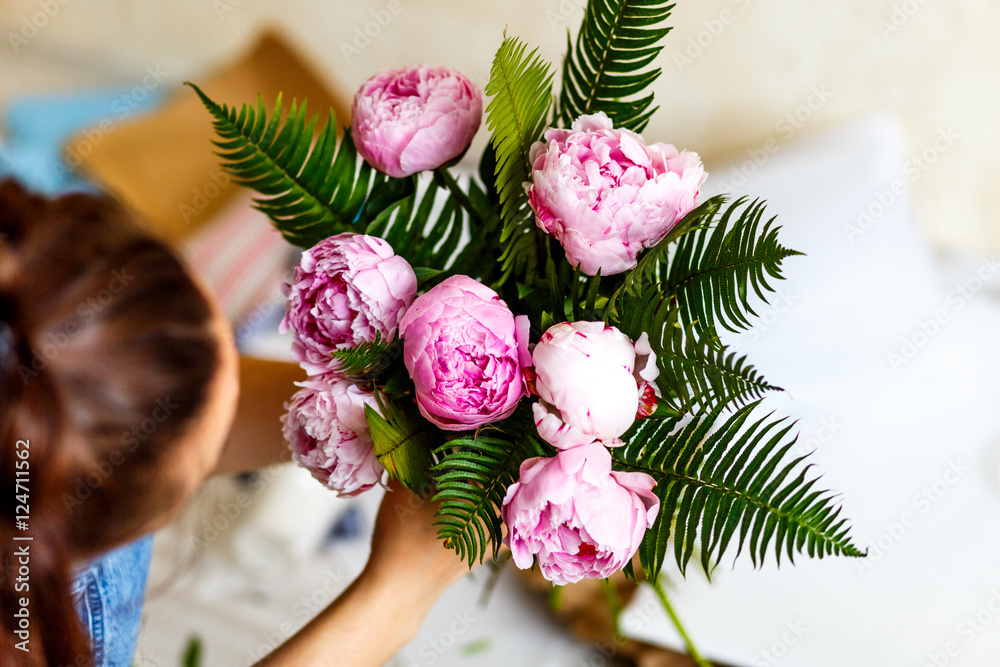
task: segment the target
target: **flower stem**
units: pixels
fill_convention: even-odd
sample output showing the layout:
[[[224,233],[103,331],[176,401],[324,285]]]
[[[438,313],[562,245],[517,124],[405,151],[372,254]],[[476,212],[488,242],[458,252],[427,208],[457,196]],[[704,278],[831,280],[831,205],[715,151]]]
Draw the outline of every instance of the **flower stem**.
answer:
[[[472,221],[481,225],[483,222],[482,218],[469,197],[461,188],[456,180],[446,168],[440,168],[435,171],[436,176],[438,176],[456,200],[468,213]]]
[[[549,592],[548,597],[548,606],[553,611],[559,611],[562,606],[562,591],[563,587],[555,584]]]
[[[619,629],[618,624],[623,605],[620,597],[614,587],[610,579],[606,578],[601,581],[602,589],[614,622],[615,632]]]
[[[712,667],[710,663],[702,656],[694,645],[690,637],[681,622],[669,600],[664,589],[658,580],[654,582],[650,582],[662,605],[685,644],[689,655],[699,667]]]
[[[511,557],[510,551],[506,551],[500,553],[496,559],[487,562],[486,565],[489,570],[488,577],[483,586],[478,603],[482,607],[486,607],[490,600],[504,568],[504,567]]]

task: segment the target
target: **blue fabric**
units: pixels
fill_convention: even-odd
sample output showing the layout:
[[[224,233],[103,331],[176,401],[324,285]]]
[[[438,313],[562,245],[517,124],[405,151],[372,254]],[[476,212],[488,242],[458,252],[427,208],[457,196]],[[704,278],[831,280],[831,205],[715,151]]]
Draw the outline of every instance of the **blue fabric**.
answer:
[[[102,133],[113,132],[117,123],[132,115],[153,109],[163,96],[156,90],[140,95],[133,88],[30,96],[14,100],[8,104],[2,119],[6,136],[0,147],[0,178],[9,176],[17,179],[28,188],[51,196],[71,191],[97,191],[96,187],[74,173],[62,159],[63,146],[68,139],[88,127],[104,125],[104,129],[91,132],[87,141],[98,142]],[[150,535],[103,555],[78,572],[72,588],[77,610],[90,633],[97,667],[129,667],[137,642],[153,540]]]
[[[129,667],[135,650],[140,626],[148,571],[152,554],[153,536],[149,535],[132,543],[107,553],[76,574],[72,590],[78,612],[90,634],[95,666],[100,667]]]
[[[71,191],[96,191],[96,187],[72,171],[62,159],[64,144],[79,132],[92,128],[79,147],[85,151],[87,144],[97,145],[103,136],[114,131],[118,123],[154,109],[164,97],[160,89],[144,90],[141,95],[137,92],[140,87],[128,89],[114,89],[26,96],[12,100],[6,107],[2,121],[6,136],[0,147],[0,178],[13,175],[28,188],[50,196]]]

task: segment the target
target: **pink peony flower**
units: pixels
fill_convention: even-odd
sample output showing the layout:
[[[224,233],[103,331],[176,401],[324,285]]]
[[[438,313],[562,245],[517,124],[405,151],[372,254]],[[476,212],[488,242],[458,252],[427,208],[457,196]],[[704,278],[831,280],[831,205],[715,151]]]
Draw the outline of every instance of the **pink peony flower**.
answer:
[[[368,80],[355,95],[352,108],[353,120],[352,135],[360,154],[374,168],[391,176],[401,178],[422,171],[435,169],[462,155],[468,147],[482,121],[482,95],[479,89],[461,73],[448,68],[422,65],[393,71],[385,70]]]
[[[387,473],[376,457],[364,409],[366,404],[377,410],[377,403],[372,393],[363,390],[347,380],[329,374],[300,383],[301,388],[286,406],[283,430],[294,460],[309,471],[318,480],[343,497],[351,497],[387,481]]]
[[[540,400],[532,406],[536,426],[541,437],[560,450],[600,441],[608,446],[621,445],[620,437],[631,426],[640,410],[649,399],[647,389],[657,377],[656,355],[650,347],[645,332],[635,344],[619,330],[600,322],[566,322],[549,327],[532,352],[535,376],[535,388]]]
[[[507,306],[493,290],[466,276],[456,274],[417,298],[401,321],[400,330],[404,340],[404,362],[414,382],[418,406],[425,418],[444,430],[466,430],[503,419],[510,415],[525,392],[521,364],[531,362],[527,350],[527,316],[515,318]]]
[[[611,121],[603,112],[576,119],[571,129],[550,129],[544,134],[546,142],[536,142],[530,152],[532,171],[529,199],[539,227],[559,240],[570,263],[589,275],[611,275],[633,268],[637,262],[637,253],[644,247],[652,247],[661,241],[674,224],[695,208],[695,201],[706,176],[698,154],[685,151],[679,153],[672,145],[659,143],[647,146],[640,136],[628,130],[614,130]]]
[[[331,356],[333,351],[376,339],[376,332],[389,341],[395,336],[400,318],[416,296],[417,286],[416,276],[406,260],[395,255],[387,242],[377,237],[348,233],[344,233],[329,238],[304,252],[296,268],[292,284],[285,287],[288,298],[287,311],[280,327],[282,332],[293,330],[293,356],[312,375],[325,373],[333,368]]]
[[[510,486],[503,502],[502,515],[508,531],[505,542],[510,548],[514,562],[521,569],[530,568],[536,555],[542,575],[554,584],[563,585],[576,582],[584,578],[604,578],[623,568],[636,552],[648,527],[652,526],[659,509],[659,499],[652,491],[656,481],[646,473],[613,471],[609,451],[598,443],[562,451],[552,458],[532,458],[521,463],[519,480]]]

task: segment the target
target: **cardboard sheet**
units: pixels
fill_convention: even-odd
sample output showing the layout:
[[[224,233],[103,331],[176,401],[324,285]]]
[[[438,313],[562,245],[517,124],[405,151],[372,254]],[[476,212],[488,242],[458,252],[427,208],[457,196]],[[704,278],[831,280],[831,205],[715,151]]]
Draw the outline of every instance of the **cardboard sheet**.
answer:
[[[223,171],[211,143],[215,136],[210,115],[190,87],[178,87],[160,110],[118,125],[95,145],[81,133],[66,143],[66,155],[75,154],[74,165],[138,212],[151,226],[155,233],[175,243],[189,236],[231,201],[239,189]],[[294,98],[307,100],[310,113],[320,112],[321,124],[331,107],[342,124],[349,122],[349,103],[326,85],[314,69],[278,33],[266,32],[248,53],[220,71],[193,81],[217,102],[238,106],[245,102],[255,103],[259,92],[270,111],[279,92],[283,92],[283,106],[286,111]]]

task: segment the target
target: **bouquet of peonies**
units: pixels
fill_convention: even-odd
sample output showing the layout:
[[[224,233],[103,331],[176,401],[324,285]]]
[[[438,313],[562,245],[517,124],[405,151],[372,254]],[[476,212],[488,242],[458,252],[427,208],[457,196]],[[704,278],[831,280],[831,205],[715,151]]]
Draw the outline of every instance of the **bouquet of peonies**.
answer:
[[[787,421],[755,412],[762,394],[775,390],[746,360],[720,343],[717,330],[750,327],[753,298],[765,300],[784,260],[797,253],[781,245],[760,201],[697,200],[706,175],[697,154],[646,140],[640,134],[654,110],[647,88],[660,72],[653,66],[672,6],[659,0],[591,2],[563,65],[560,91],[554,91],[552,67],[514,38],[504,38],[493,63],[485,112],[490,138],[476,173],[452,173],[482,123],[484,94],[462,74],[444,67],[418,66],[377,74],[354,96],[352,126],[340,129],[332,116],[320,129],[297,102],[283,115],[280,97],[269,117],[262,101],[237,109],[219,105],[194,86],[214,120],[221,155],[233,178],[263,195],[256,202],[290,242],[305,248],[288,291],[288,311],[281,328],[294,334],[293,356],[311,375],[289,405],[284,430],[296,460],[333,491],[349,497],[396,477],[412,491],[439,501],[439,536],[473,564],[506,543],[518,567],[537,566],[556,585],[618,572],[656,582],[670,543],[682,573],[695,553],[708,574],[731,545],[759,563],[767,553],[859,556],[830,493],[817,490],[801,459],[785,460],[794,440]]]

